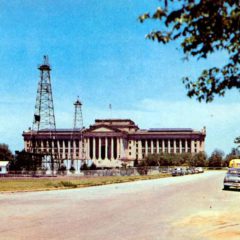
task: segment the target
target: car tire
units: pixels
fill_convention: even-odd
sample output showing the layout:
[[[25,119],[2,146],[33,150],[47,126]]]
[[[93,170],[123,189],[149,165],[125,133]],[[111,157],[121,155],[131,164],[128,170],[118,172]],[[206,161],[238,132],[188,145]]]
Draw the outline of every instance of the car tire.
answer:
[[[229,190],[229,186],[225,186],[224,184],[224,190]]]

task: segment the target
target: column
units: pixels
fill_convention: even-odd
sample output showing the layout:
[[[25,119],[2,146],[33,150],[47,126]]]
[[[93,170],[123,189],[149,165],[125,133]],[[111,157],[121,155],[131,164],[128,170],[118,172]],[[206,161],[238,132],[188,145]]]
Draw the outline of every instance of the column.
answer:
[[[123,142],[123,140],[124,139],[120,138],[120,143],[119,141],[120,145],[120,158],[123,158],[124,156]]]
[[[105,159],[108,159],[108,139],[109,138],[105,137]]]
[[[53,156],[53,158],[55,158],[54,151],[55,153],[55,149],[54,140],[51,140],[51,151],[53,152],[51,152]]]
[[[137,146],[136,148],[137,143],[136,145],[137,141],[136,140],[132,140],[132,147],[131,152],[132,156],[131,157],[135,159],[136,159],[136,158]]]
[[[162,151],[164,154],[165,150],[165,141],[166,140],[162,139]]]
[[[43,151],[44,147],[43,141],[41,139],[41,151]]]
[[[99,159],[101,159],[101,137],[99,137]]]
[[[66,159],[66,157],[65,152],[66,154],[65,149],[65,140],[61,140],[63,141],[62,144],[63,154],[63,158]]]
[[[179,152],[182,153],[182,140],[180,138],[179,143]]]
[[[201,143],[201,151],[205,151],[205,142],[204,139]]]
[[[73,159],[76,159],[76,140],[73,140]]]
[[[157,139],[156,142],[156,146],[157,154],[159,154],[159,139]]]
[[[138,140],[138,159],[142,159],[143,158],[142,155],[142,144],[141,140]]]
[[[84,138],[84,146],[85,156],[85,160],[89,159],[88,158],[88,149],[87,142],[87,138]]]
[[[168,139],[168,153],[172,152],[171,151],[170,139],[169,141]]]
[[[87,153],[88,159],[90,159],[90,138],[87,138],[87,150],[88,148]]]
[[[83,142],[82,138],[80,141],[79,139],[79,159],[83,159],[85,157],[83,155],[85,154],[83,153],[84,151],[82,140]]]
[[[24,141],[24,147],[25,151],[28,151],[30,149],[26,146],[28,145],[28,141]],[[31,144],[33,143],[29,143],[29,146],[33,145]],[[29,140],[29,142],[30,142],[30,141]]]
[[[149,155],[148,154],[148,142],[146,138],[145,143],[145,156]]]
[[[153,140],[151,140],[151,154],[155,153],[154,152]]]
[[[188,152],[188,142],[189,141],[185,140],[185,152]]]
[[[199,153],[201,151],[200,146],[200,142],[201,141],[197,140],[197,153]]]
[[[57,142],[57,157],[58,155],[59,159],[61,159],[63,158],[59,155],[61,155],[60,148],[60,143],[58,139]]]
[[[71,141],[68,141],[68,159],[71,159]]]
[[[111,155],[110,159],[113,160],[114,158],[114,139],[112,136],[111,141]]]
[[[194,153],[194,146],[195,148],[194,144],[194,140],[191,140],[191,153]]]
[[[93,160],[97,159],[96,158],[96,140],[94,136],[93,138]]]
[[[173,152],[176,153],[176,140],[174,138],[173,143]]]

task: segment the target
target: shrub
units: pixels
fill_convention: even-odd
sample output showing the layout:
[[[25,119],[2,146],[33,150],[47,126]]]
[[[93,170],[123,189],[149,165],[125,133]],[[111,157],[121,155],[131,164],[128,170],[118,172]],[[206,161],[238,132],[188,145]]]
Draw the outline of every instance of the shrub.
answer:
[[[96,170],[97,168],[96,164],[94,163],[93,162],[89,168],[89,170]]]
[[[73,173],[75,172],[75,169],[72,165],[71,168],[68,170]]]
[[[69,187],[76,188],[77,186],[77,184],[75,184],[69,181],[61,181],[60,184],[65,187]],[[70,171],[71,171],[71,170],[70,169]]]
[[[84,162],[84,164],[82,165],[80,169],[83,170],[88,170],[89,169],[88,165]]]

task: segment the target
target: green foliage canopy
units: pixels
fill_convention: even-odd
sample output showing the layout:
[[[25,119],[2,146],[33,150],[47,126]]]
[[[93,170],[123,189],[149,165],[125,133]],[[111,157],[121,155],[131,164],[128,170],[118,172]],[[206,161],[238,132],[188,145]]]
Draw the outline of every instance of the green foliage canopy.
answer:
[[[3,143],[4,144],[0,144],[0,161],[9,161],[13,160],[13,155],[11,151],[12,150],[10,150],[8,145]]]
[[[188,91],[188,97],[196,97],[198,101],[204,101],[209,102],[213,100],[215,95],[224,96],[226,89],[240,88],[240,18],[240,4],[239,0],[164,0],[160,0],[161,6],[153,14],[145,13],[139,17],[140,22],[144,22],[147,18],[160,21],[159,30],[153,31],[148,34],[147,38],[166,44],[172,41],[179,39],[184,53],[187,59],[191,56],[199,59],[206,58],[210,54],[216,51],[225,50],[229,56],[227,64],[221,68],[215,67],[203,71],[196,81],[192,81],[189,77],[185,77],[183,81]]]
[[[205,153],[204,152],[200,152],[195,154],[187,153],[180,153],[176,154],[172,153],[149,154],[144,161],[141,162],[141,165],[148,166],[180,166],[184,165],[191,166],[205,166],[207,157]]]
[[[223,159],[224,153],[220,150],[214,150],[210,157],[209,156],[208,162],[209,160],[208,165],[210,167],[221,167],[223,164]]]

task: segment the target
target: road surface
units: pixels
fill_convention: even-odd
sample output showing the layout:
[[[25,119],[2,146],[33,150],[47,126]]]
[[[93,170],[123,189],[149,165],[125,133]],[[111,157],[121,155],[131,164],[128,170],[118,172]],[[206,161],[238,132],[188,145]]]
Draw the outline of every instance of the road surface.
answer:
[[[128,183],[110,185],[80,189],[52,191],[45,192],[11,193],[0,194],[0,240],[50,239],[63,240],[69,239],[92,240],[120,240],[124,239],[149,240],[183,240],[240,239],[240,191],[222,191],[223,172],[207,172],[203,174]]]

